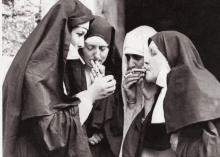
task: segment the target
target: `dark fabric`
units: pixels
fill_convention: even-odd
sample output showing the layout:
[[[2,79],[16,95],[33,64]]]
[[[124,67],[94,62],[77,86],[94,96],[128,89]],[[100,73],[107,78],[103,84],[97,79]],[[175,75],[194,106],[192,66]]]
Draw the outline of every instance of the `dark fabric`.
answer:
[[[87,140],[85,140],[79,118],[78,111],[78,106],[74,107],[71,107],[67,109],[58,111],[54,114],[49,116],[30,118],[21,122],[19,131],[18,136],[19,137],[17,143],[16,151],[14,156],[19,157],[62,157],[77,156],[75,157],[82,156],[80,157],[87,156],[91,156],[90,151],[84,151],[88,149],[88,145]],[[67,148],[62,145],[68,143]]]
[[[101,154],[105,153],[110,152],[116,156],[119,154],[122,137],[123,115],[123,105],[121,95],[119,91],[115,91],[115,93],[107,98],[100,100],[93,104],[93,108],[92,111],[89,116],[87,121],[85,123],[87,130],[88,137],[91,137],[94,133],[98,133],[100,132],[104,133],[105,141],[107,140],[108,141],[101,144],[107,144],[107,146],[100,145],[95,147],[95,149],[91,149],[92,153],[94,154],[93,150],[95,150],[95,152],[99,151],[103,152]],[[78,93],[82,91],[87,89],[86,84],[86,79],[84,70],[84,66],[82,64],[80,60],[68,60],[65,72],[65,78],[64,80],[66,87],[67,92],[70,97],[72,97]],[[108,145],[109,146],[108,151],[100,151],[105,147],[106,150]],[[116,112],[115,118],[113,118],[114,111]],[[117,122],[112,124],[112,120],[114,120]],[[116,83],[118,84],[118,89],[120,87],[120,83]],[[120,127],[116,126],[118,125],[122,127]],[[90,146],[90,148],[92,147],[94,146]]]
[[[220,117],[220,85],[216,78],[208,71],[204,67],[199,55],[196,49],[190,40],[184,35],[178,32],[174,31],[165,31],[158,33],[150,38],[154,41],[158,48],[164,55],[166,57],[171,68],[171,71],[168,75],[168,89],[165,97],[164,104],[164,110],[167,130],[169,133],[177,130],[185,126],[196,123],[204,121],[212,120]]]
[[[61,0],[56,3],[33,31],[16,55],[6,76],[3,86],[3,148],[4,156],[10,157],[11,156],[20,156],[14,152],[22,149],[18,143],[20,139],[18,135],[20,131],[20,123],[25,120],[31,118],[43,116],[52,116],[58,114],[57,112],[61,111],[65,112],[65,108],[70,106],[75,107],[80,101],[76,98],[71,98],[65,95],[63,91],[63,80],[67,54],[69,49],[71,34],[71,29],[77,25],[91,20],[94,18],[90,10],[87,9],[82,3],[77,0]],[[53,139],[55,143],[59,141],[62,147],[67,152],[71,151],[69,149],[67,140],[62,141],[62,139],[57,140]],[[69,133],[74,129],[79,130],[78,125],[71,124],[66,126]],[[73,152],[68,156],[81,156],[81,154],[74,154]],[[68,120],[70,118],[64,115],[64,119]],[[84,152],[89,152],[87,147]],[[61,128],[53,128],[58,131]],[[45,117],[41,117],[43,121]],[[32,127],[36,127],[33,123]],[[68,139],[73,141],[76,139]],[[51,132],[52,135],[55,132]]]
[[[169,149],[171,147],[170,142],[170,136],[171,135],[167,134],[166,127],[165,123],[161,123],[163,124],[151,124],[148,131],[145,136],[144,143],[144,147],[149,149],[161,151]]]
[[[192,125],[185,128],[181,129],[178,140],[178,144],[176,153],[178,157],[219,157],[220,155],[220,119],[215,120]]]
[[[168,149],[171,147],[170,142],[170,135],[167,134],[165,124],[151,124],[152,117],[153,111],[156,103],[157,102],[155,101],[152,108],[146,117],[144,118],[145,113],[144,112],[144,107],[141,111],[135,118],[131,124],[124,140],[122,151],[123,157],[140,157],[143,149],[146,148],[155,150],[159,151],[163,151]],[[156,100],[157,100],[158,97],[160,92],[156,95]]]
[[[111,151],[110,146],[107,139],[106,138],[104,139],[99,143],[95,145],[90,145],[90,149],[93,157],[116,157],[118,156],[114,156],[116,155]]]
[[[114,28],[110,25],[108,21],[104,20],[103,18],[99,16],[95,16],[95,20],[91,23],[89,30],[86,35],[85,38],[86,39],[93,36],[98,36],[102,38],[102,39],[106,41],[107,44],[110,44],[111,40],[111,35]]]
[[[108,32],[110,28],[111,29],[110,37],[109,52],[105,62],[103,64],[105,67],[105,75],[113,75],[116,80],[116,89],[114,94],[105,99],[98,101],[93,104],[93,108],[86,122],[85,122],[87,130],[88,136],[92,136],[95,133],[104,131],[105,138],[107,138],[108,146],[110,145],[110,151],[117,156],[119,154],[122,137],[123,127],[123,104],[121,92],[122,64],[121,58],[117,48],[115,44],[115,31],[113,27],[104,19],[100,17],[96,16],[87,33],[91,35],[91,34],[95,35],[93,31],[99,29],[100,26],[102,30],[99,34],[105,33],[104,30]],[[71,97],[80,92],[87,89],[86,84],[86,79],[85,75],[84,68],[80,60],[68,60],[67,63],[64,80],[66,87],[68,95]],[[102,148],[97,146],[95,151]],[[96,22],[100,22],[99,26]],[[82,55],[82,48],[80,52]]]

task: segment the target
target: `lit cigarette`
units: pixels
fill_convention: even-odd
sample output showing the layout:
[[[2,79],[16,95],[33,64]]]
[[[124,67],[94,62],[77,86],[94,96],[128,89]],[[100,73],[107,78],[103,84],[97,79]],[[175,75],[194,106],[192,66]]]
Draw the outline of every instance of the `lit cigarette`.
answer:
[[[85,63],[83,59],[82,59],[80,55],[79,54],[79,58],[84,65]]]
[[[132,69],[132,72],[145,72],[147,70],[145,69]]]

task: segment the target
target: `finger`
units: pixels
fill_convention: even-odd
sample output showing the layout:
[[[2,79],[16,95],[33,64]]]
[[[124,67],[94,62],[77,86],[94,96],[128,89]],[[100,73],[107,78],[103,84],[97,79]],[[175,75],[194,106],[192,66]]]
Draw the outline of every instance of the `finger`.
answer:
[[[95,144],[91,138],[88,139],[88,140],[90,144],[94,145]]]
[[[137,84],[142,88],[140,89],[144,88],[144,82],[142,77],[138,82]]]
[[[91,61],[92,66],[95,70],[96,68],[95,64],[93,60],[91,60]]]
[[[95,145],[95,142],[91,141],[89,142],[93,145]]]
[[[113,93],[114,93],[114,92],[116,88],[116,86],[113,86],[113,87],[106,89],[106,90],[108,94]]]
[[[90,139],[95,143],[100,143],[98,141],[94,136],[94,134]]]
[[[105,66],[101,65],[100,62],[96,61],[95,62],[96,64],[98,69],[102,76],[105,76]]]
[[[90,72],[90,76],[92,83],[96,80],[95,79],[92,73],[93,72]]]
[[[111,88],[116,85],[116,80],[114,79],[109,82],[107,82],[106,87],[107,88]]]
[[[132,72],[133,71],[130,70],[126,71],[125,75],[126,75]]]
[[[138,81],[140,79],[140,75],[139,77],[134,77],[128,78],[123,82],[126,84],[127,84],[132,81],[136,81],[134,80]]]
[[[124,89],[129,89],[131,85],[134,85],[132,84],[137,83],[138,80],[135,80],[128,83],[129,84],[124,85]]]
[[[94,80],[97,76],[97,75],[93,67],[91,70],[92,76],[93,74]]]
[[[94,134],[94,136],[99,143],[101,140],[101,138],[96,134]]]
[[[99,71],[97,66],[93,60],[91,60],[91,63],[93,68],[95,72],[97,77],[101,77],[102,76]]]
[[[103,79],[104,81],[108,82],[114,79],[113,75],[106,75],[108,76],[104,76]]]
[[[104,137],[102,133],[99,133],[99,136],[102,140]]]
[[[130,74],[124,75],[124,78],[135,77],[137,77],[141,74],[139,73],[128,73]]]

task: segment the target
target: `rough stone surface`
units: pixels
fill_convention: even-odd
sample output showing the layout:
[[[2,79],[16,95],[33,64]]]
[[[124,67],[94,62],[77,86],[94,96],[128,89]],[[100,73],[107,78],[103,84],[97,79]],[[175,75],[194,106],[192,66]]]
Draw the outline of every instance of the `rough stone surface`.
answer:
[[[18,51],[26,39],[36,26],[35,18],[35,14],[40,12],[40,1],[38,0],[14,0],[14,4],[8,5],[2,5],[3,10],[2,15],[2,55],[5,56],[11,56],[13,57]]]

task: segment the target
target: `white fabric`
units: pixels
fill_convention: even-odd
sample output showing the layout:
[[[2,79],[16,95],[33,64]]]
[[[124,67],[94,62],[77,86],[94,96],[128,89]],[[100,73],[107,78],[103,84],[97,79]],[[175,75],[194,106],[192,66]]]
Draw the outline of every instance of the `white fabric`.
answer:
[[[67,56],[67,60],[75,60],[80,59],[83,64],[85,64],[85,63],[79,54],[78,50],[74,47],[76,46],[73,46],[70,42],[69,51]]]
[[[86,91],[84,91],[79,93],[75,96],[78,97],[81,101],[82,102],[78,105],[79,109],[79,114],[81,125],[85,124],[84,123],[87,119],[91,111],[93,106],[91,101],[88,98],[88,93],[87,95]],[[71,44],[70,43],[69,51],[67,56],[67,60],[76,60],[80,59],[83,64],[85,64],[85,63],[79,54],[78,50]],[[89,69],[85,69],[86,80],[87,84],[87,89],[92,83],[90,76],[90,71]],[[64,84],[64,91],[67,95],[66,89]]]
[[[93,106],[91,101],[89,101],[87,92],[85,91],[83,91],[79,93],[75,96],[78,97],[81,101],[82,102],[78,105],[79,109],[79,114],[81,125],[85,124],[84,123],[87,119],[91,111]]]
[[[161,57],[159,61],[161,65],[161,68],[159,73],[157,77],[156,84],[161,87],[162,87],[162,89],[159,95],[153,112],[152,119],[151,123],[163,123],[165,122],[163,106],[164,99],[167,91],[167,75],[170,71],[171,70],[168,63],[167,59],[161,54]],[[152,41],[149,46],[150,49],[154,49],[155,50],[159,53],[161,53],[158,49],[158,48],[153,41]]]
[[[131,54],[132,48],[139,55],[144,56],[144,52],[148,52],[148,39],[155,34],[156,34],[156,32],[153,28],[146,26],[141,26],[137,28],[126,34],[126,35],[124,43],[122,61],[122,83],[124,80],[124,76],[127,70],[127,60],[125,54]],[[119,156],[122,157],[122,148],[125,137],[130,126],[132,122],[137,115],[142,109],[144,106],[144,97],[143,97],[139,88],[137,90],[137,101],[135,105],[134,104],[135,108],[131,109],[129,107],[126,100],[127,100],[125,92],[123,88],[122,89],[122,94],[124,105],[124,118],[123,137],[120,152]]]

